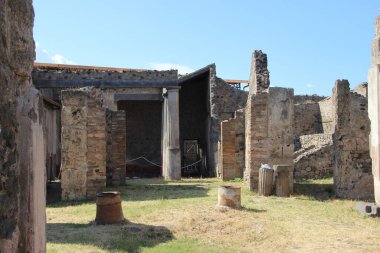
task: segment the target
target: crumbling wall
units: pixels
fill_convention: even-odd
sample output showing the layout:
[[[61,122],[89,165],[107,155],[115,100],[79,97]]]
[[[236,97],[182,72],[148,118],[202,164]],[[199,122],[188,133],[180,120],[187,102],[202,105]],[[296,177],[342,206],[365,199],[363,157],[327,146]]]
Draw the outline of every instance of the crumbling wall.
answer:
[[[263,163],[274,165],[277,164],[285,164],[293,167],[294,137],[293,126],[294,122],[294,96],[293,89],[279,88],[269,88],[269,72],[267,68],[267,55],[260,51],[253,52],[250,80],[250,87],[245,116],[246,126],[246,144],[245,155],[246,159],[244,176],[247,180],[248,186],[250,190],[257,189],[259,169]],[[293,171],[290,171],[289,176],[293,179]]]
[[[334,148],[334,182],[335,192],[338,197],[357,199],[366,199],[373,198],[373,179],[371,171],[371,159],[369,155],[369,133],[368,104],[366,98],[356,93],[350,93],[348,80],[337,80],[333,92],[333,99],[335,115],[335,132],[333,136]]]
[[[311,135],[306,135],[300,136],[300,148],[295,152],[294,167],[294,179],[315,178],[322,178],[330,176],[333,174],[333,154],[332,135],[328,134],[313,134]]]
[[[296,137],[303,135],[307,135],[321,133],[323,132],[323,128],[322,124],[321,113],[319,103],[306,103],[304,104],[295,104],[294,109],[294,133]]]
[[[31,85],[31,78],[32,64],[35,57],[32,31],[34,14],[31,0],[5,0],[0,2],[0,61],[0,158],[0,252],[45,252],[45,192],[43,135],[40,112],[41,101],[38,92]]]
[[[106,136],[105,109],[102,108],[97,93],[85,89],[80,90],[68,90],[62,91],[62,156],[61,177],[62,199],[82,199],[95,197],[96,192],[104,190],[106,183]]]
[[[125,167],[126,159],[126,116],[125,111],[120,110],[116,111],[106,110],[107,124],[107,161],[107,185],[124,185],[125,183],[126,171]]]
[[[222,121],[221,126],[221,149],[219,153],[220,157],[219,172],[221,175],[222,180],[230,180],[236,178],[242,178],[244,169],[245,161],[245,129],[244,110],[239,110],[235,113],[235,117],[229,120]]]
[[[215,170],[210,170],[210,176],[215,176],[218,164],[218,145],[220,142],[221,131],[220,127],[223,120],[227,120],[234,117],[234,112],[245,107],[247,100],[248,92],[237,89],[228,84],[221,79],[216,76],[215,65],[210,68],[210,114],[211,116],[209,124],[208,122],[209,128],[209,148],[208,146],[210,160],[208,165]]]
[[[319,106],[320,108],[322,125],[323,129],[323,133],[328,134],[333,134],[335,130],[335,125],[334,112],[334,108],[331,96],[319,102]]]

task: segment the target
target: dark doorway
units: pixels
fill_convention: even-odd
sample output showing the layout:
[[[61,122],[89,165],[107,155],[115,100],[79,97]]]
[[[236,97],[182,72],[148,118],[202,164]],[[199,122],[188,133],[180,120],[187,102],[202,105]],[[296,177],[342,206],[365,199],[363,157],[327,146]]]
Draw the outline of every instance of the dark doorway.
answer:
[[[180,134],[182,161],[182,176],[208,176],[209,172],[207,166],[207,143],[208,137],[207,124],[209,116],[208,107],[209,100],[208,97],[209,77],[209,73],[208,71],[192,77],[192,78],[181,83],[179,102]],[[185,156],[189,150],[184,150],[185,147],[191,147],[191,152],[196,146],[197,152],[193,159],[190,159],[192,154]],[[200,161],[196,166],[188,166]],[[189,142],[194,144],[189,146]]]
[[[118,110],[124,110],[126,114],[126,177],[156,177],[161,176],[161,166],[162,162],[161,147],[162,108],[162,101],[137,101],[127,100],[118,102]]]

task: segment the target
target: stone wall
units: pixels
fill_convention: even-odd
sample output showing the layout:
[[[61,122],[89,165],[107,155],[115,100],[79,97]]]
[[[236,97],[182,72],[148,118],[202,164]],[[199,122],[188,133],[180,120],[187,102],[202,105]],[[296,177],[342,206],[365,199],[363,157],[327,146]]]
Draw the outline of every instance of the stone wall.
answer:
[[[300,146],[298,150],[294,153],[295,158],[294,161],[294,179],[317,178],[322,178],[332,176],[333,172],[333,156],[332,135],[328,134],[313,134],[311,135],[306,135],[300,136]]]
[[[335,194],[339,197],[358,199],[369,199],[373,198],[373,179],[371,171],[371,159],[369,155],[369,122],[367,109],[368,105],[366,98],[356,93],[350,93],[348,80],[338,80],[335,85],[333,92],[333,100],[335,112],[335,132],[333,136],[334,150],[334,180]]]
[[[235,117],[229,120],[222,121],[221,126],[221,149],[219,152],[220,157],[219,172],[221,175],[222,180],[230,180],[236,178],[242,178],[244,169],[245,161],[245,130],[244,111],[240,110],[235,113]]]
[[[294,109],[294,133],[296,138],[303,135],[309,135],[314,134],[323,133],[323,130],[321,114],[319,103],[313,103],[295,104]]]
[[[251,190],[257,189],[259,168],[265,163],[272,165],[279,164],[285,164],[293,166],[294,140],[293,125],[294,111],[293,90],[282,88],[270,88],[268,93],[259,93],[249,98],[246,110],[246,164],[245,177],[248,181],[248,185]],[[289,173],[293,178],[293,170]]]
[[[40,112],[38,109],[41,105],[41,101],[37,91],[31,85],[31,78],[32,64],[35,57],[32,33],[34,14],[31,0],[5,0],[0,2],[0,61],[0,158],[0,252],[45,252],[45,175],[43,137],[42,125]]]
[[[102,106],[96,90],[80,89],[82,90],[68,90],[62,91],[62,158],[61,175],[62,199],[78,199],[91,198],[95,197],[96,192],[104,190],[106,183],[106,135],[105,112]]]
[[[329,97],[325,99],[319,102],[318,101],[319,105],[321,114],[321,118],[323,130],[323,133],[328,134],[333,134],[335,130],[334,117],[334,108],[333,104],[332,99],[333,98]]]
[[[221,79],[216,76],[215,65],[210,68],[210,116],[209,129],[210,127],[209,136],[209,144],[208,151],[210,160],[208,165],[215,170],[210,170],[210,176],[216,176],[217,172],[218,160],[219,155],[218,152],[218,146],[220,142],[221,131],[220,129],[222,121],[227,120],[233,117],[235,112],[240,109],[244,108],[247,102],[248,92],[237,89],[228,84]]]
[[[107,120],[106,119],[107,125],[107,185],[124,185],[125,183],[126,172],[125,168],[126,156],[126,116],[125,111],[120,110],[118,111],[113,111],[107,110],[106,114]]]
[[[169,70],[165,71],[149,70],[129,69],[83,66],[76,66],[53,64],[40,64],[36,63],[33,69],[32,77],[34,81],[41,80],[48,80],[57,81],[61,80],[65,81],[70,80],[78,84],[78,88],[86,86],[91,86],[91,80],[99,81],[100,80],[108,81],[127,80],[177,80],[178,78],[177,70]],[[39,90],[45,95],[51,98],[59,100],[62,89],[63,90],[67,88],[57,87],[55,88],[40,88]],[[78,80],[83,80],[83,82],[87,82],[86,85],[81,84]],[[117,92],[117,88],[112,92],[112,95]],[[119,92],[123,93],[122,88]],[[109,108],[115,110],[117,108]]]

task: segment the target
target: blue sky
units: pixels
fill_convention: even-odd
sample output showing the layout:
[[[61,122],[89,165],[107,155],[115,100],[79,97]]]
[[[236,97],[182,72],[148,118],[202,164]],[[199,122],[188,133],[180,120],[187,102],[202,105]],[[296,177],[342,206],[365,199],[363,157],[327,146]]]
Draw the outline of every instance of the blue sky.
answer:
[[[374,34],[374,21],[380,7],[380,1],[376,0],[249,0],[202,0],[183,1],[165,0],[111,0],[105,1],[81,0],[50,1],[34,0],[35,16],[34,35],[36,46],[37,62],[51,62],[69,64],[133,68],[147,68],[164,69],[177,68],[182,72],[191,72],[212,63],[216,64],[218,77],[229,79],[248,79],[252,52],[258,48],[268,54],[271,85],[294,88],[296,94],[309,94],[330,95],[335,79],[349,79],[352,88],[361,82],[367,81],[367,72],[370,66],[370,44]]]

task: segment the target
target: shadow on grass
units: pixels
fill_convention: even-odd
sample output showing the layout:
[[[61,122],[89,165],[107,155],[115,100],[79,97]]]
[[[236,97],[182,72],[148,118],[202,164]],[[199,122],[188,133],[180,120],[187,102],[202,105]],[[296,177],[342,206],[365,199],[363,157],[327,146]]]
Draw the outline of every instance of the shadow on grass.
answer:
[[[210,189],[208,186],[197,183],[192,185],[188,183],[184,184],[180,181],[176,182],[168,182],[157,178],[155,179],[127,180],[127,186],[112,187],[106,188],[106,191],[119,191],[121,194],[122,201],[142,201],[153,200],[174,199],[197,198],[206,197],[208,192]],[[57,208],[69,206],[75,206],[85,204],[95,204],[95,199],[91,200],[68,200],[49,203],[46,207]]]
[[[258,209],[246,207],[243,206],[241,209],[241,210],[249,212],[257,213],[261,213],[266,212],[268,211],[263,209]]]
[[[294,194],[301,195],[309,196],[311,198],[320,201],[324,201],[329,200],[335,198],[334,190],[334,186],[333,183],[328,183],[320,184],[303,182],[299,182],[294,184]]]
[[[106,225],[84,224],[60,223],[47,223],[47,241],[51,243],[90,245],[95,246],[112,252],[115,251],[130,252],[134,253],[141,252],[141,247],[153,247],[158,244],[166,242],[175,238],[172,233],[168,228],[161,226],[155,226],[128,222],[121,225]]]
[[[140,201],[155,200],[170,199],[174,199],[195,198],[206,197],[209,190],[208,186],[200,185],[185,185],[177,184],[179,185],[157,184],[148,184],[144,185],[128,185],[122,188],[117,188],[121,193],[122,200],[127,201]]]

